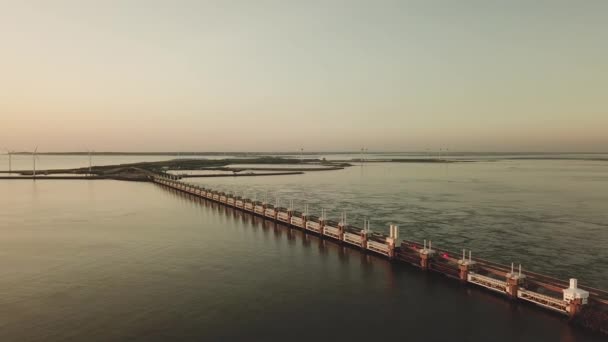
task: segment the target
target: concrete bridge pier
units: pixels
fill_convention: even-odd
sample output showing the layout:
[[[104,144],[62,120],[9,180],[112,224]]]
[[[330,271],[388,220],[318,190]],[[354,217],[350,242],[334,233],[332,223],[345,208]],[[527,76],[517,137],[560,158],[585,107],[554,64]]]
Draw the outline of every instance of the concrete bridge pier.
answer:
[[[462,283],[464,283],[468,282],[468,276],[469,272],[474,271],[476,268],[476,262],[472,260],[472,254],[470,250],[469,251],[468,260],[466,257],[466,251],[464,248],[462,258],[458,263],[459,267],[459,278]]]
[[[433,259],[436,253],[432,248],[432,242],[433,241],[429,240],[428,247],[425,239],[424,242],[423,249],[419,249],[420,263],[420,267],[425,271],[429,269]]]
[[[569,282],[569,287],[563,290],[563,300],[567,302],[566,310],[570,318],[571,318],[579,314],[583,308],[583,306],[588,304],[589,292],[578,288],[577,285],[577,279],[571,278]]]
[[[524,287],[525,281],[526,276],[521,273],[521,263],[519,266],[519,271],[517,272],[514,271],[514,265],[512,262],[511,268],[511,272],[506,274],[506,281],[507,285],[506,288],[506,292],[509,298],[514,299],[518,298],[518,291],[520,287]]]

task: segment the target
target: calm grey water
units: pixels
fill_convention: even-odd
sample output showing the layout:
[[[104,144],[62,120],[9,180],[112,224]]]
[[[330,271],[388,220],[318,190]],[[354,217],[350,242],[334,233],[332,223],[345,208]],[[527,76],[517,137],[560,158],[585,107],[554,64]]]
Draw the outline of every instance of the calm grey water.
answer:
[[[374,339],[409,339],[481,341],[601,341],[566,324],[560,316],[525,305],[512,304],[502,298],[377,258],[201,201],[152,184],[111,181],[18,181],[0,181],[0,341],[95,340],[179,340]],[[297,207],[309,202],[312,211],[327,208],[336,216],[344,209],[354,223],[369,215],[376,230],[382,230],[388,221],[400,224],[402,238],[431,238],[438,247],[471,248],[475,254],[493,260],[522,262],[525,268],[558,275],[579,277],[581,283],[607,288],[607,165],[601,162],[573,161],[504,161],[442,165],[420,164],[370,164],[333,172],[314,172],[296,176],[207,179],[191,180],[215,187],[264,196],[295,200]]]
[[[388,223],[399,224],[401,239],[432,240],[435,246],[460,251],[464,248],[472,250],[474,255],[487,259],[505,263],[521,263],[523,268],[556,276],[561,278],[578,277],[580,283],[608,289],[608,176],[608,163],[599,161],[507,160],[509,161],[444,164],[368,164],[334,172],[310,172],[304,175],[273,177],[200,178],[187,181],[270,201],[287,206],[293,199],[295,208],[303,209],[307,204],[311,213],[320,214],[321,208],[326,208],[330,217],[339,218],[341,212],[346,212],[349,221],[362,227],[365,217],[371,220],[373,230],[388,232]]]

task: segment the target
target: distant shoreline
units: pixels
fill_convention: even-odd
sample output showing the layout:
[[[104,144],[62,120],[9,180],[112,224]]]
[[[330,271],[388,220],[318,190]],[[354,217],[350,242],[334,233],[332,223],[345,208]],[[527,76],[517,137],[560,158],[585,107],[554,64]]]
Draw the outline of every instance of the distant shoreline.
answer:
[[[512,155],[516,156],[537,155],[595,155],[608,154],[608,152],[510,152],[468,152],[464,151],[458,152],[420,151],[398,152],[377,151],[373,152],[365,152],[364,155],[399,155],[422,156],[435,157],[440,156],[501,156]],[[300,151],[290,152],[194,152],[119,152],[106,151],[102,152],[91,152],[91,155],[102,156],[100,155],[119,156],[123,155],[126,156],[175,156],[179,157],[184,156],[254,156],[277,155],[290,155],[295,156],[300,155]],[[325,155],[330,154],[361,155],[360,151],[341,152],[337,151],[329,151],[325,152],[319,151],[310,151],[301,153],[307,155]],[[38,152],[37,155],[66,155],[89,156],[88,152],[67,151],[69,152]],[[31,155],[33,152],[23,151],[17,151],[10,153],[14,155]]]

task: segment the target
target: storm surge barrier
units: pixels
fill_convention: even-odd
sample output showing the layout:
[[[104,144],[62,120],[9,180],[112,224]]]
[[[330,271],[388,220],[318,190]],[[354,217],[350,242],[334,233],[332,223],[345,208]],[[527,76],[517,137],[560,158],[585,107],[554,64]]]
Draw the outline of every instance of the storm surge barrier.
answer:
[[[323,209],[320,216],[310,215],[306,206],[303,211],[294,210],[293,205],[283,207],[265,202],[215,190],[196,184],[187,183],[170,174],[150,174],[150,180],[157,184],[229,207],[249,213],[291,228],[299,229],[325,239],[383,257],[395,262],[406,263],[428,272],[435,272],[457,280],[463,283],[479,287],[513,300],[533,303],[540,307],[574,318],[581,316],[581,313],[597,312],[600,316],[605,317],[608,307],[608,292],[593,288],[579,285],[577,279],[572,278],[566,281],[528,271],[523,271],[521,265],[503,265],[486,260],[472,257],[472,252],[465,250],[456,253],[436,247],[431,240],[418,242],[400,238],[400,231],[397,225],[389,224],[388,234],[372,231],[367,221],[360,227],[347,223],[345,213],[338,221],[327,218]]]

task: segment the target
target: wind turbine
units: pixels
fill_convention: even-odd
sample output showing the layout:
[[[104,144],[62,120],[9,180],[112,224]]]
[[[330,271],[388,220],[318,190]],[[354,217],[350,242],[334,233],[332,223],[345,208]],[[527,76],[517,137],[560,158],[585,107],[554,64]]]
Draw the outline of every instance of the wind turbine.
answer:
[[[364,149],[362,146],[360,154],[360,164],[362,167],[363,163],[363,155]]]
[[[14,153],[15,152],[10,150],[6,148],[5,149],[8,155],[8,171],[10,175],[12,172],[12,153]]]
[[[36,174],[36,155],[38,147],[39,146],[36,146],[32,154],[33,160],[33,177],[35,180]]]
[[[92,176],[92,153],[95,151],[87,149],[89,162],[89,176]]]

